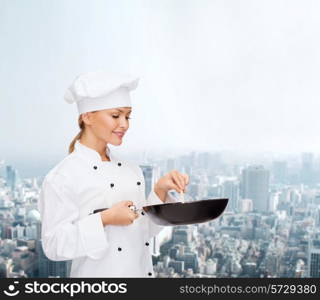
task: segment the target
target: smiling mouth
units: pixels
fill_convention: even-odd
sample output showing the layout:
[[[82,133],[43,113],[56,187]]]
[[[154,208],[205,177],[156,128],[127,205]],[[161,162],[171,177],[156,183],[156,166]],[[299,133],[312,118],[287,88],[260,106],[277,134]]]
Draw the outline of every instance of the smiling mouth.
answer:
[[[112,132],[120,138],[122,138],[124,135],[124,133],[116,132]]]

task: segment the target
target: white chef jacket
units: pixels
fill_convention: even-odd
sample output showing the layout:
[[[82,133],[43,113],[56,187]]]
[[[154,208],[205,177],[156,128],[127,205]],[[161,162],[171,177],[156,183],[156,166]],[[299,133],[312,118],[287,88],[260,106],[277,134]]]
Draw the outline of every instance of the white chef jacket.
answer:
[[[154,224],[144,211],[131,225],[109,225],[103,226],[100,213],[90,214],[96,209],[109,207],[118,202],[128,200],[133,202],[136,207],[140,208],[145,205],[158,204],[163,203],[152,189],[147,201],[145,195],[145,182],[141,168],[133,163],[117,158],[109,151],[107,153],[111,161],[102,161],[99,153],[77,141],[75,145],[75,150],[54,167],[46,176],[43,182],[38,205],[42,222],[42,244],[44,252],[49,259],[56,261],[72,260],[70,277],[154,277],[150,247],[150,239],[160,232],[164,227]],[[175,202],[174,198],[168,193],[164,202]]]

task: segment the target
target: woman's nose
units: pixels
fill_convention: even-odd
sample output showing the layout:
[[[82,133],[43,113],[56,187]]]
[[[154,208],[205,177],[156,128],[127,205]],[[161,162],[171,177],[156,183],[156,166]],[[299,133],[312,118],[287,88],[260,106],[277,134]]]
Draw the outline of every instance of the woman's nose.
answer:
[[[126,129],[124,128],[128,128],[128,121],[125,119],[121,119],[120,122],[120,127]]]

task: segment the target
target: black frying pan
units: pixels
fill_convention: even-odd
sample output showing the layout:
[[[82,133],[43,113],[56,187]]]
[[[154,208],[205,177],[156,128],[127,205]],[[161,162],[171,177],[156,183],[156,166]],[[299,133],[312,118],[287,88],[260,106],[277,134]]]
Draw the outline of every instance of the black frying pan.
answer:
[[[202,200],[190,202],[184,202],[168,203],[153,205],[143,206],[142,210],[150,217],[153,222],[159,225],[165,226],[182,225],[201,223],[213,220],[220,216],[225,209],[228,203],[228,198],[223,198],[221,199],[212,199]],[[104,210],[108,208],[101,209],[96,209],[93,213],[99,212]],[[137,209],[131,205],[131,208],[136,211],[140,211],[142,209]]]

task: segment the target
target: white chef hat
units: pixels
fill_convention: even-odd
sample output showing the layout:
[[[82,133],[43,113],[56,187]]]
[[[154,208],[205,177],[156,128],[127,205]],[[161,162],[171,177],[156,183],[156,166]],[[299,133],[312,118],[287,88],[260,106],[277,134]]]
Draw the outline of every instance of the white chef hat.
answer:
[[[131,107],[131,100],[129,92],[137,87],[139,80],[139,78],[128,75],[124,75],[116,73],[112,73],[102,71],[90,72],[81,74],[76,78],[66,92],[64,98],[67,103],[76,103],[78,108],[79,114],[92,111],[121,107]]]

